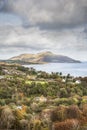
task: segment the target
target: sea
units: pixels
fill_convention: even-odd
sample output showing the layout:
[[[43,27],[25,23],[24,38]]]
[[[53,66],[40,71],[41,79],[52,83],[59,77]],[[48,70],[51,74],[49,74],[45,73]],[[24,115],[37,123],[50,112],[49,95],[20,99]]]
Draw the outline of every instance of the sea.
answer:
[[[78,76],[85,77],[87,76],[87,62],[83,62],[81,63],[55,63],[41,64],[37,64],[23,65],[26,67],[30,67],[28,68],[32,67],[38,71],[45,71],[49,73],[54,72],[62,72],[63,76],[64,75],[70,74],[71,76],[80,77]]]

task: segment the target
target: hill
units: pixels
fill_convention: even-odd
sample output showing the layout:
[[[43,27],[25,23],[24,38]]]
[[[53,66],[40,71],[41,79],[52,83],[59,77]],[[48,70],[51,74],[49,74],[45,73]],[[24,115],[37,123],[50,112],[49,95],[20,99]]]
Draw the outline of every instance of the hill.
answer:
[[[20,61],[18,62],[29,63],[39,64],[44,63],[78,63],[81,61],[76,60],[66,56],[55,54],[49,51],[45,51],[47,52],[43,52],[35,54],[22,54],[18,56],[13,57],[8,60],[13,61],[18,61],[16,62]]]
[[[87,77],[81,78],[83,77],[76,77],[76,78],[68,74],[67,76],[62,75],[62,73],[58,72],[57,73],[53,72],[52,73],[48,73],[44,71],[36,71],[35,69],[31,68],[27,68],[23,66],[19,65],[21,66],[6,65],[2,63],[0,66],[0,130],[52,130],[87,130]]]

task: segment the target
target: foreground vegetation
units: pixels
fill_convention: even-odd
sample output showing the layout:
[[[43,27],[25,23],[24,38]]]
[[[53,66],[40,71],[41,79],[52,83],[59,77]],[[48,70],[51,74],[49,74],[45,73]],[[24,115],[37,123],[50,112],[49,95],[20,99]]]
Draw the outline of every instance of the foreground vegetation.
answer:
[[[87,77],[81,78],[83,77],[73,77],[68,74],[67,76],[63,76],[61,72],[59,73],[53,73],[49,74],[45,72],[39,71],[34,70],[36,69],[30,68],[26,68],[22,66],[19,65],[5,64],[4,63],[0,65],[0,129],[4,129],[23,130],[86,130],[87,128]]]

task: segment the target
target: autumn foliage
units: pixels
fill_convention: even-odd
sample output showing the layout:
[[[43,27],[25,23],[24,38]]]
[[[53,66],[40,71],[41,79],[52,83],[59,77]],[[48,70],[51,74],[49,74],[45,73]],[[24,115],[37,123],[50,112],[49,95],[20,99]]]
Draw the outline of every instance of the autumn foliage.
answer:
[[[53,128],[54,126],[54,130],[78,130],[79,126],[79,124],[78,120],[74,119],[70,119],[72,120],[68,120],[61,122],[54,123]]]

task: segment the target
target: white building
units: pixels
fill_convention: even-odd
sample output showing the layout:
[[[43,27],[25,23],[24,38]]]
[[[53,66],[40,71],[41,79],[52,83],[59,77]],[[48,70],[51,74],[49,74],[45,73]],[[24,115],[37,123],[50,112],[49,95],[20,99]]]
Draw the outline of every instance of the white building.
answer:
[[[47,100],[47,98],[43,96],[39,97],[35,97],[34,101],[42,102],[46,102]]]
[[[80,80],[76,80],[75,83],[77,84],[81,84],[81,81]]]

